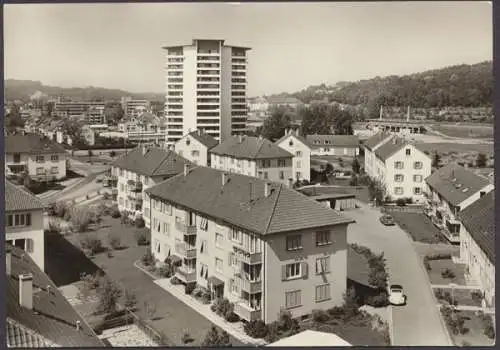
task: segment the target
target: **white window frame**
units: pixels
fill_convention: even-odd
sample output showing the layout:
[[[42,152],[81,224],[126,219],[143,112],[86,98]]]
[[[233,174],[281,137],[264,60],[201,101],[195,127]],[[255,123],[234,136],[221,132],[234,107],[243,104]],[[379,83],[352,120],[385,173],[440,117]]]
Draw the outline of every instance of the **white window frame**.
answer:
[[[14,214],[7,214],[6,217],[5,227],[19,228],[20,227],[31,227],[33,223],[32,222],[32,217],[31,213],[16,213]]]
[[[319,303],[320,302],[326,301],[331,299],[331,290],[330,285],[331,284],[327,283],[325,284],[317,285],[315,288],[315,302]],[[324,289],[324,290],[321,289],[325,288]]]
[[[294,251],[303,249],[302,240],[302,236],[300,235],[292,235],[286,237],[286,250],[289,251]],[[298,241],[298,244],[293,244],[293,248],[292,245],[291,243],[295,243],[295,241]]]
[[[404,190],[403,187],[395,187],[394,189],[394,193],[397,195],[402,195],[404,194]],[[400,189],[401,191],[398,190]],[[399,192],[401,193],[398,193]]]
[[[316,271],[316,275],[325,274],[327,274],[331,272],[330,269],[330,256],[325,256],[316,259],[316,266],[315,264]]]
[[[413,189],[413,193],[416,195],[421,195],[422,193],[422,188],[420,187],[414,187]],[[418,194],[416,190],[418,189],[418,191],[419,189]]]
[[[300,307],[302,306],[301,297],[301,290],[295,290],[291,291],[286,291],[285,294],[285,307],[286,309],[290,309]],[[290,302],[292,299],[296,302],[292,304]],[[293,294],[293,299],[292,297]]]
[[[395,174],[394,177],[394,181],[399,183],[404,182],[404,175],[402,174]]]
[[[223,260],[217,257],[215,257],[215,269],[217,273],[223,273]],[[218,262],[220,262],[220,267],[218,263]]]
[[[394,169],[404,169],[404,162],[400,161],[395,161],[394,164]]]
[[[423,180],[423,176],[421,175],[413,175],[413,181],[417,183],[421,183]],[[418,179],[420,180],[417,180]]]
[[[321,246],[328,245],[333,243],[333,241],[331,237],[332,235],[331,231],[327,230],[323,230],[321,231],[317,231],[316,234],[316,246]],[[324,238],[326,237],[326,241]],[[320,239],[321,238],[322,238],[324,239]]]
[[[45,161],[45,157],[42,155],[36,155],[36,159],[35,157],[37,163],[44,163]]]
[[[58,162],[59,160],[59,156],[57,155],[51,155],[51,161],[54,162]]]
[[[302,278],[302,264],[301,262],[298,262],[294,263],[286,264],[286,272],[285,276],[286,280],[292,280]]]
[[[215,235],[215,247],[218,248],[222,248],[223,244],[222,245],[223,235],[220,233],[216,232]]]

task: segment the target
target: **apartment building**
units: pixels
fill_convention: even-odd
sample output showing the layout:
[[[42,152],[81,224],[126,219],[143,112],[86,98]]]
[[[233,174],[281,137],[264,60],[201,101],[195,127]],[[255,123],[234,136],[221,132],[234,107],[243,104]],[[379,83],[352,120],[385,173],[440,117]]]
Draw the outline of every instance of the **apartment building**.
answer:
[[[261,137],[255,137],[239,135],[232,137],[221,143],[210,151],[211,155],[211,167],[217,169],[233,173],[237,173],[286,184],[293,182],[292,163],[294,155],[274,144],[270,141]]]
[[[44,270],[45,259],[44,252],[45,248],[43,219],[43,211],[44,205],[40,199],[26,190],[21,186],[17,186],[9,181],[5,181],[5,242],[21,249],[29,255],[42,270]]]
[[[494,194],[494,190],[483,196],[459,213],[459,218],[462,223],[460,234],[460,260],[467,265],[467,272],[473,281],[477,281],[484,296],[485,306],[495,308],[495,228],[494,217],[495,213]]]
[[[158,145],[163,145],[165,142],[167,134],[167,130],[166,119],[158,117],[149,112],[144,112],[137,116],[129,117],[119,123],[118,128],[121,133],[123,133],[123,137],[129,141],[136,142],[152,142]]]
[[[307,135],[306,139],[312,151],[311,152],[312,155],[323,155],[342,156],[353,157],[359,155],[360,144],[358,136],[348,135],[315,135]]]
[[[453,163],[451,163],[446,166],[439,169],[424,179],[428,189],[426,213],[431,218],[433,222],[447,238],[451,243],[460,243],[460,238],[461,224],[458,213],[466,208],[486,194],[494,190],[494,185],[486,178],[476,174],[470,170]]]
[[[142,99],[134,99],[131,97],[122,97],[121,102],[122,107],[124,112],[124,115],[128,117],[135,117],[145,112],[150,111],[151,106],[150,101]]]
[[[301,180],[305,180],[310,181],[310,167],[311,149],[306,140],[300,136],[298,130],[294,131],[290,129],[286,131],[284,136],[274,143],[288,152],[294,155],[292,163],[292,172],[294,181]]]
[[[206,167],[185,168],[183,173],[146,190],[150,197],[152,224],[151,228],[152,252],[157,260],[173,262],[176,266],[175,276],[186,284],[195,283],[209,290],[213,298],[225,297],[235,304],[234,312],[247,321],[260,319],[268,323],[275,321],[281,309],[288,309],[295,318],[311,313],[313,309],[326,309],[343,303],[343,294],[346,290],[347,228],[353,221],[291,189],[282,184],[269,182],[244,175],[231,174]]]
[[[104,109],[105,105],[105,101],[70,101],[59,99],[54,103],[54,115],[61,117],[69,117],[80,116],[85,115],[86,112],[93,108]]]
[[[105,107],[103,106],[91,106],[85,113],[85,120],[86,124],[91,125],[106,125],[107,127],[106,115],[105,117],[104,111]]]
[[[32,258],[31,254],[25,254],[24,250],[15,246],[7,245],[5,256],[5,299],[6,310],[5,337],[7,348],[47,348],[58,347],[69,348],[104,347],[103,343],[84,319],[70,304],[62,294],[54,282],[44,273],[42,268]]]
[[[247,105],[247,52],[250,48],[225,45],[223,40],[214,40],[194,39],[190,45],[165,46],[167,66],[166,73],[166,93],[165,114],[167,118],[168,136],[167,144],[172,145],[192,130],[202,129],[207,133],[219,141],[223,141],[235,134],[244,132],[246,127]]]
[[[62,179],[66,177],[66,150],[54,141],[47,139],[35,134],[17,134],[5,136],[5,165],[9,168],[12,173],[21,173],[26,172],[32,180],[41,181],[50,181]]]
[[[188,162],[174,152],[155,147],[139,146],[131,151],[122,155],[112,164],[111,171],[111,175],[113,180],[117,181],[117,202],[119,210],[128,214],[129,217],[134,218],[143,217],[146,227],[150,227],[150,209],[148,196],[144,190],[182,172],[184,167]]]
[[[269,104],[266,99],[266,98],[260,96],[258,97],[251,98],[248,100],[249,110],[251,112],[267,112],[269,108]]]
[[[431,173],[431,160],[426,154],[404,139],[398,137],[385,134],[380,135],[376,134],[365,143],[365,173],[372,178],[378,179],[385,185],[386,195],[395,200],[399,198],[410,198],[416,203],[423,203],[425,200],[425,195],[426,185],[424,181]]]
[[[195,164],[203,166],[210,166],[210,156],[209,151],[213,148],[218,145],[218,141],[211,136],[205,133],[201,130],[197,130],[186,135],[174,144],[174,151],[181,156]]]

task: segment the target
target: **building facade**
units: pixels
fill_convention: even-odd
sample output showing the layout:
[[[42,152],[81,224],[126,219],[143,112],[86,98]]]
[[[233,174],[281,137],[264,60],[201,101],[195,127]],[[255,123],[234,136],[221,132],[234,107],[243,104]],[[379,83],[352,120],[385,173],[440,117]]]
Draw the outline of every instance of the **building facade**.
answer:
[[[276,320],[281,309],[289,309],[295,318],[310,313],[314,309],[326,309],[343,303],[343,294],[346,288],[346,233],[348,224],[352,221],[280,184],[273,184],[247,176],[225,173],[205,167],[186,169],[183,176],[178,176],[148,189],[152,206],[151,248],[156,260],[170,262],[177,266],[175,276],[185,284],[196,284],[207,289],[213,298],[225,297],[235,304],[234,312],[247,321],[261,319],[268,323]]]
[[[125,116],[130,117],[136,117],[145,112],[148,112],[150,109],[150,103],[148,100],[140,99],[134,99],[131,97],[122,97],[121,102],[123,111]]]
[[[7,180],[5,183],[5,243],[16,247],[28,253],[43,272],[45,261],[45,245],[44,236],[43,213],[44,205],[37,197],[27,192],[24,188],[17,186]]]
[[[310,181],[310,167],[311,149],[306,140],[299,135],[297,131],[287,130],[284,136],[275,143],[280,147],[293,155],[292,166],[292,172],[294,181],[301,180],[305,180]]]
[[[210,151],[211,155],[211,167],[219,170],[256,177],[289,185],[293,180],[293,154],[279,147],[268,140],[258,137],[244,136],[234,136],[221,143]]]
[[[210,166],[210,156],[209,151],[218,144],[218,141],[209,135],[205,134],[202,130],[197,130],[186,135],[181,139],[175,143],[174,147],[174,151],[181,156],[193,163],[197,165],[204,166]]]
[[[9,168],[11,172],[17,174],[25,172],[32,180],[39,181],[50,181],[62,179],[66,177],[66,163],[67,155],[66,150],[55,142],[41,137],[35,134],[27,134],[25,135],[9,135],[5,137],[5,165]]]
[[[345,135],[307,135],[306,139],[312,151],[311,152],[312,155],[326,155],[350,157],[359,156],[360,143],[357,136]]]
[[[166,72],[166,93],[165,114],[167,118],[168,144],[172,145],[192,130],[202,129],[207,133],[219,141],[229,138],[232,134],[245,132],[247,109],[247,58],[246,53],[250,48],[224,45],[224,40],[210,40],[194,39],[191,45],[179,45],[162,47],[166,52],[167,67]]]
[[[61,117],[67,117],[82,116],[86,114],[91,108],[96,108],[104,110],[105,105],[105,101],[70,101],[59,99],[54,103],[54,115]]]

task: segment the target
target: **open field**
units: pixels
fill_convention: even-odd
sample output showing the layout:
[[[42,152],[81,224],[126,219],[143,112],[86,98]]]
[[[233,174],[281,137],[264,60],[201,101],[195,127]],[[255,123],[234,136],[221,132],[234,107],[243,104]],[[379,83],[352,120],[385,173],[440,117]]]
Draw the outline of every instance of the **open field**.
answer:
[[[466,124],[468,125],[458,124],[453,125],[447,124],[436,124],[431,127],[435,130],[443,134],[451,137],[468,138],[494,138],[494,130],[492,125],[482,125]]]
[[[451,152],[453,151],[457,153],[468,153],[472,152],[483,153],[489,156],[494,154],[494,147],[493,143],[489,144],[473,144],[455,143],[448,142],[444,143],[417,143],[416,146],[419,149],[423,151],[427,151],[431,152],[436,151],[440,153]]]

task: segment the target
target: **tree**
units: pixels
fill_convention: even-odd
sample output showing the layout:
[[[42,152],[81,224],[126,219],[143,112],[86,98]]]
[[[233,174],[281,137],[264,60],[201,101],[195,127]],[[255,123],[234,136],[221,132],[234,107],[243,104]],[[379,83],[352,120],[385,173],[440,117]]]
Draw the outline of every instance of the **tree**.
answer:
[[[476,165],[477,167],[482,168],[486,167],[487,163],[487,158],[485,154],[481,153],[479,153],[476,160]]]
[[[284,136],[286,129],[290,128],[291,124],[291,117],[289,113],[286,109],[282,108],[278,108],[273,110],[271,116],[265,120],[261,130],[261,135],[265,138],[274,142],[275,141],[283,136]]]
[[[441,157],[437,151],[436,150],[433,156],[432,163],[432,167],[436,167],[436,168],[440,167],[441,159]]]
[[[112,159],[113,158],[116,156],[116,153],[113,149],[112,151],[110,151],[109,155]]]
[[[355,174],[359,174],[360,172],[361,164],[360,166],[359,160],[355,157],[352,164],[352,169]]]
[[[112,102],[105,105],[104,114],[108,124],[114,124],[116,125],[124,116],[124,111],[121,104],[117,102]]]
[[[70,220],[73,227],[75,229],[79,232],[85,232],[93,221],[94,216],[95,214],[87,209],[83,208],[73,207],[70,211]]]
[[[370,199],[375,201],[376,205],[380,205],[382,203],[386,193],[386,189],[385,184],[384,184],[378,179],[370,179],[369,181],[368,188]]]
[[[210,329],[207,333],[202,343],[202,346],[207,347],[228,347],[233,346],[231,345],[229,335],[224,331],[219,334],[219,332],[216,326],[212,325]]]
[[[117,303],[122,294],[122,292],[118,286],[106,276],[101,282],[98,289],[99,300],[99,304],[97,310],[100,313],[104,313],[108,314],[116,311],[117,307]]]
[[[310,106],[303,108],[299,111],[302,119],[302,132],[304,135],[319,134],[324,134],[353,135],[352,125],[353,117],[350,112],[342,110],[336,105],[329,105],[325,103],[315,103]]]

